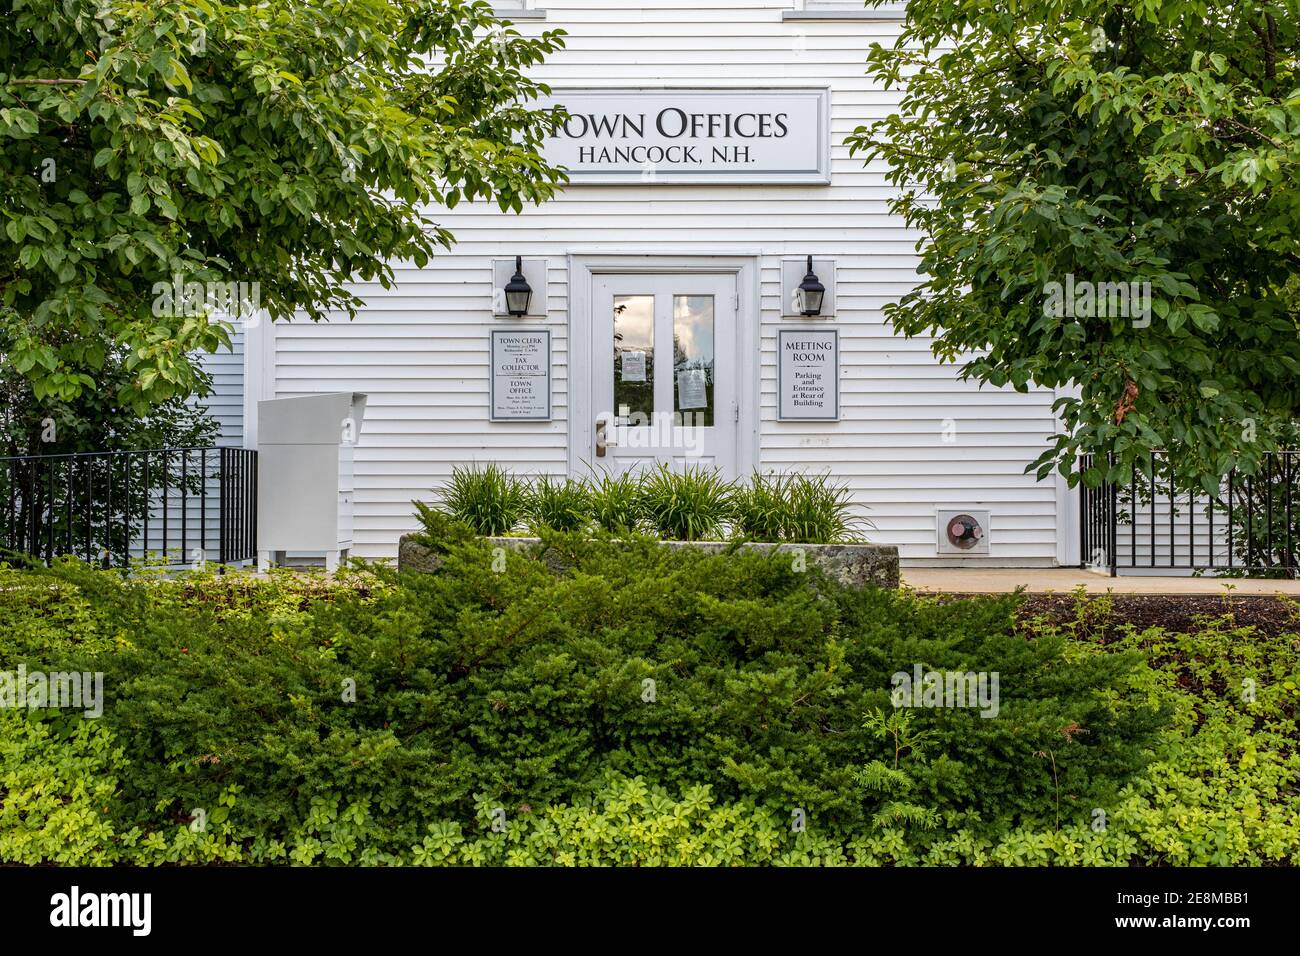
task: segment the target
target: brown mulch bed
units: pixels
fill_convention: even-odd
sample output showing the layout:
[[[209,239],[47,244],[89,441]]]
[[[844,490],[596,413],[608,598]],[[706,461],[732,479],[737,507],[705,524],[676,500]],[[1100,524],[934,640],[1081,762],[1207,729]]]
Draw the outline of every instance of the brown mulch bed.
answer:
[[[1269,596],[1233,596],[1230,600],[1222,596],[1200,595],[1112,595],[1113,609],[1109,615],[1094,622],[1094,634],[1104,635],[1128,623],[1142,629],[1158,625],[1176,633],[1196,630],[1198,618],[1231,615],[1238,626],[1254,626],[1263,634],[1300,633],[1300,612],[1296,603]],[[1026,595],[1017,618],[1024,623],[1041,615],[1060,625],[1077,619],[1076,600],[1072,595],[1032,594]]]
[[[1129,623],[1140,630],[1158,625],[1172,632],[1191,632],[1197,630],[1201,619],[1222,617],[1230,614],[1236,626],[1252,626],[1265,635],[1293,634],[1300,637],[1300,602],[1263,595],[1237,595],[1228,600],[1225,596],[1205,595],[1135,595],[1122,594],[1109,596],[1113,606],[1108,614],[1102,615],[1104,596],[1092,595],[1088,600],[1091,607],[1083,633],[1104,639]],[[1080,618],[1075,596],[1059,594],[1025,594],[1016,618],[1026,632],[1030,621],[1042,617],[1057,625],[1067,625]],[[950,593],[931,596],[943,601],[988,598],[995,595]]]

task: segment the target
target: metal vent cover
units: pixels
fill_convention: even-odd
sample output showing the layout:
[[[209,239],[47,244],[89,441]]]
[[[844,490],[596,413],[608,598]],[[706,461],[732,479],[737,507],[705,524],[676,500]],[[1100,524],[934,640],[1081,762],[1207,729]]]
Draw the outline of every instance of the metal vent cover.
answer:
[[[937,550],[939,554],[960,556],[979,555],[988,556],[990,548],[990,512],[986,510],[951,508],[937,509]]]

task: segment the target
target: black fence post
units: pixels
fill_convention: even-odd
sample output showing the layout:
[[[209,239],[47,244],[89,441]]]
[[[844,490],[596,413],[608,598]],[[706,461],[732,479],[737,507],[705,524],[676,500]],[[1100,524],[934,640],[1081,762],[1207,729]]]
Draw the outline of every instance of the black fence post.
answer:
[[[228,513],[229,509],[228,492],[229,449],[221,448],[220,453],[219,474],[218,478],[219,486],[219,563],[224,566],[228,563]]]
[[[1109,487],[1109,519],[1107,553],[1109,564],[1109,573],[1111,577],[1117,577],[1118,561],[1117,547],[1118,497],[1118,484],[1108,478],[1106,483]],[[1113,457],[1108,462],[1109,467],[1113,468],[1114,464]]]

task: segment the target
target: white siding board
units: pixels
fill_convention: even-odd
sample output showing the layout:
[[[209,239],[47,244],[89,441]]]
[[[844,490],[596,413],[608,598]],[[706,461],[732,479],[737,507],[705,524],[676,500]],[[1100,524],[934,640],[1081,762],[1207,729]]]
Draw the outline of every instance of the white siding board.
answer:
[[[212,378],[212,393],[201,401],[218,422],[220,429],[217,445],[241,446],[243,439],[243,414],[245,337],[243,328],[235,325],[230,334],[231,346],[216,353],[200,355],[199,364]]]
[[[196,555],[196,549],[202,548],[208,560],[217,561],[220,550],[218,472],[219,454],[214,452],[205,455],[193,453],[186,456],[188,473],[195,473],[203,466],[212,478],[206,488],[206,516],[204,502],[196,495],[187,496],[183,507],[178,489],[173,486],[165,496],[161,488],[152,492],[147,541],[138,538],[129,545],[135,555],[142,547],[154,556],[160,555],[167,544],[169,559],[191,561]],[[230,332],[231,347],[197,357],[199,364],[211,377],[211,393],[200,401],[217,421],[219,429],[215,442],[217,446],[242,447],[244,434],[244,404],[245,330],[236,324]],[[180,471],[180,455],[171,457],[171,468]],[[188,536],[183,554],[181,550],[181,528]],[[167,542],[163,539],[164,512],[168,531]],[[150,467],[159,467],[156,460]]]

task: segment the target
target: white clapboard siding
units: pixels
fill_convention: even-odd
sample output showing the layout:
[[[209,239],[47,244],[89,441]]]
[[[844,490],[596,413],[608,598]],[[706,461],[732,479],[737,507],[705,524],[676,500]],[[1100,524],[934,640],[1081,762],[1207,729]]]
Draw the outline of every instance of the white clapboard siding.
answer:
[[[231,327],[230,337],[231,343],[230,348],[202,356],[201,365],[212,378],[212,393],[205,401],[209,411],[216,419],[220,427],[216,445],[242,448],[243,443],[245,342],[246,338],[243,327],[236,324]]]
[[[208,561],[217,561],[220,544],[219,452],[210,452],[205,455],[196,452],[184,456],[186,477],[201,470],[207,474],[205,502],[193,494],[186,494],[183,507],[179,486],[152,491],[147,552],[159,556],[166,549],[169,562],[184,561],[191,564],[202,552]],[[246,337],[242,326],[232,327],[230,347],[215,353],[200,355],[199,362],[212,379],[212,392],[202,401],[220,426],[214,445],[226,447],[242,448],[244,433],[244,353]],[[169,473],[179,478],[181,471],[181,454],[175,454],[168,460]],[[142,542],[136,540],[131,547],[137,554]],[[150,466],[161,467],[160,460]]]
[[[568,253],[612,249],[670,255],[701,248],[760,254],[761,430],[758,465],[764,469],[827,469],[846,482],[874,524],[873,540],[898,545],[909,563],[936,562],[936,507],[988,508],[993,514],[990,562],[1050,565],[1057,557],[1057,491],[1052,481],[1037,483],[1023,471],[1055,430],[1051,392],[1012,393],[959,382],[955,367],[936,363],[926,341],[897,338],[885,324],[881,308],[910,290],[916,273],[915,238],[886,207],[892,192],[883,164],[850,157],[843,141],[858,125],[893,112],[902,94],[880,89],[865,77],[864,59],[872,42],[892,43],[899,24],[882,19],[782,21],[782,13],[802,8],[795,0],[645,0],[538,0],[547,20],[519,22],[523,33],[563,27],[567,46],[535,74],[556,87],[829,85],[832,89],[832,185],[828,186],[688,186],[680,184],[574,187],[541,208],[505,216],[483,202],[429,213],[457,236],[457,246],[422,269],[398,263],[395,288],[357,284],[368,306],[355,321],[294,322],[277,326],[273,378],[277,398],[354,389],[370,396],[356,457],[356,553],[391,558],[401,534],[414,528],[411,499],[426,499],[457,463],[493,460],[525,473],[563,474],[567,467]],[[775,339],[780,319],[781,258],[810,254],[837,260],[838,316],[843,368],[840,424],[776,423]],[[554,421],[547,424],[489,424],[488,337],[493,258],[518,255],[546,258],[554,366]],[[945,424],[956,425],[956,442],[943,441]]]

